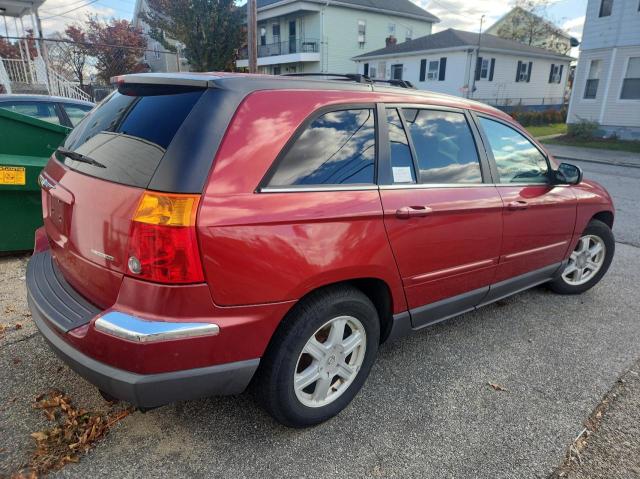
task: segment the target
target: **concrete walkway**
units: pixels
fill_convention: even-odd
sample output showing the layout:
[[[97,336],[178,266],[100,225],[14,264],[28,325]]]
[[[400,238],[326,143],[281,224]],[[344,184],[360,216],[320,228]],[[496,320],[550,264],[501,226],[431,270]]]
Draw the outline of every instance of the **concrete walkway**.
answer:
[[[640,153],[590,148],[585,148],[554,144],[544,144],[545,148],[558,160],[577,161],[582,161],[606,164],[640,168]]]

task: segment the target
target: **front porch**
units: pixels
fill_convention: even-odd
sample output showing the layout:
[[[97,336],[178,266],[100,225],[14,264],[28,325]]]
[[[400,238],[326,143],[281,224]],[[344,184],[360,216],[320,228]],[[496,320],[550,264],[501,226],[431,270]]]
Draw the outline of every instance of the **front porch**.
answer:
[[[291,10],[269,9],[258,12],[257,65],[261,71],[271,71],[280,67],[282,73],[289,72],[284,70],[295,68],[299,72],[299,65],[313,64],[312,71],[321,63],[320,13],[307,7],[298,7],[292,6]],[[236,65],[239,69],[248,67],[248,48],[246,47],[240,50]]]
[[[0,93],[32,93],[58,96],[91,101],[91,97],[81,89],[77,85],[52,68],[48,58],[47,47],[42,37],[37,10],[46,0],[0,0],[0,14],[4,28],[4,41],[8,47],[4,55],[0,55]]]

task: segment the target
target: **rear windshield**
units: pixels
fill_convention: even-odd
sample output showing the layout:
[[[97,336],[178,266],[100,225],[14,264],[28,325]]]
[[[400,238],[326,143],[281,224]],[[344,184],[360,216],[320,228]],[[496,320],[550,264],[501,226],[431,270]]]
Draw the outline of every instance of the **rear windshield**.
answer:
[[[204,91],[203,89],[172,87],[152,88],[146,87],[142,89],[129,88],[126,93],[114,92],[77,125],[65,141],[64,148],[80,154],[104,166],[102,167],[71,159],[59,153],[55,154],[58,160],[74,170],[102,179],[126,185],[145,188],[150,182],[167,149],[173,140],[178,130]]]

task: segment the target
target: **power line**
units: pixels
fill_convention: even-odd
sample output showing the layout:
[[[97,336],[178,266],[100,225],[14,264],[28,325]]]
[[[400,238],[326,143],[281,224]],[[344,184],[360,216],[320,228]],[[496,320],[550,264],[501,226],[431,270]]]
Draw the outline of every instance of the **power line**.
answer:
[[[62,5],[60,5],[56,8],[67,8],[73,5],[77,5],[76,4],[85,2],[87,0],[77,0],[68,4]],[[54,12],[50,10],[39,9],[40,12],[43,12],[49,14],[54,14]]]
[[[90,0],[89,2],[85,4],[71,9],[64,12],[58,14],[54,14],[47,17],[43,17],[42,20],[46,20],[51,18],[63,16],[66,14],[86,7],[97,2],[99,0]]]

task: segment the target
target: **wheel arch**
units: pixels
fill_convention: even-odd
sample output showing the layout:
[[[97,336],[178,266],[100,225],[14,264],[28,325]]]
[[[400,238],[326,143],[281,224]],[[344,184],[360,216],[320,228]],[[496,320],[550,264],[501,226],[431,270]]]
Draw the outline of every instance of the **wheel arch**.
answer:
[[[610,227],[608,228],[613,228],[614,218],[614,213],[608,210],[604,210],[597,213],[592,216],[591,220],[595,219],[600,221],[606,224]]]
[[[325,284],[314,288],[308,291],[294,303],[285,316],[289,315],[294,309],[294,308],[308,297],[321,291],[338,286],[350,286],[360,291],[372,302],[378,313],[380,324],[380,343],[382,343],[389,337],[393,323],[393,318],[394,306],[397,306],[390,286],[385,280],[375,277],[361,277],[357,278],[352,278]]]

